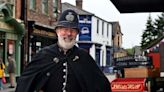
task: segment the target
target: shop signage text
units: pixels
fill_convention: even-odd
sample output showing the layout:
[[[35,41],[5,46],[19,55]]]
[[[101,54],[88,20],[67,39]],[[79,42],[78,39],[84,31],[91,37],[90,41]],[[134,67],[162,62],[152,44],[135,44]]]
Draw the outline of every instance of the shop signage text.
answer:
[[[129,92],[135,91],[139,91],[144,90],[143,84],[141,83],[125,83],[121,82],[123,83],[113,83],[111,86],[111,87],[113,91],[116,90],[125,91],[125,90]]]
[[[34,34],[43,35],[41,36],[46,36],[55,37],[56,36],[55,32],[50,32],[43,30],[38,29],[34,29],[33,32]]]

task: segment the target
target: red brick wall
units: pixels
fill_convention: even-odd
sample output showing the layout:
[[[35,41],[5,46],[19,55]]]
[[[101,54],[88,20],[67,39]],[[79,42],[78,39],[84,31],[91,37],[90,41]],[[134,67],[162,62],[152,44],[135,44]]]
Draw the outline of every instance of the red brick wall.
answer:
[[[20,19],[21,13],[21,8],[22,10],[21,5],[21,1],[23,0],[15,0],[15,17],[16,19]]]
[[[36,10],[30,10],[29,7],[29,1],[28,3],[28,7],[27,5],[28,10],[27,14],[28,16],[28,20],[34,20],[38,23],[39,23],[52,26],[54,25],[57,19],[57,17],[56,19],[53,15],[53,4],[52,0],[48,0],[48,14],[47,15],[42,13],[41,1],[43,0],[36,0]],[[59,1],[58,5],[59,7],[60,9],[61,4],[60,0]]]

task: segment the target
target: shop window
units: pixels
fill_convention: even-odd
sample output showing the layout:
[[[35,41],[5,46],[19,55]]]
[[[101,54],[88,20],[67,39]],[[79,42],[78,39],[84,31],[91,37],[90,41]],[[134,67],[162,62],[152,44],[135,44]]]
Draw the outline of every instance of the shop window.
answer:
[[[39,52],[41,49],[41,42],[36,42],[36,52]]]
[[[96,62],[100,67],[100,49],[96,49]]]
[[[8,54],[14,54],[15,52],[15,41],[13,40],[8,40],[7,43],[7,50]]]
[[[106,55],[106,60],[107,58],[106,63],[109,67],[110,63],[110,58],[111,58],[110,54],[110,50],[107,50]]]

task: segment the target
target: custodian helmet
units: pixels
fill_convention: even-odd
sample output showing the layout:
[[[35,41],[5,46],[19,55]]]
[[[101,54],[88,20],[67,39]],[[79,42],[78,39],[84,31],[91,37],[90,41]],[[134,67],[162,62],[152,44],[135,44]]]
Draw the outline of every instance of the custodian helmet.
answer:
[[[55,29],[58,27],[67,27],[77,29],[79,32],[79,22],[77,13],[73,10],[69,9],[68,9],[64,11],[59,18],[59,20],[58,21]]]

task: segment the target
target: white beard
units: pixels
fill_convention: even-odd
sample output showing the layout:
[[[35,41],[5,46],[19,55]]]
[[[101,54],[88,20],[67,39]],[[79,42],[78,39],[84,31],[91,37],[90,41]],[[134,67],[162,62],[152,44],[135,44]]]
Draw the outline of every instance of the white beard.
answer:
[[[60,47],[65,50],[71,49],[75,44],[76,40],[76,38],[66,37],[58,36],[58,43],[59,47]]]

